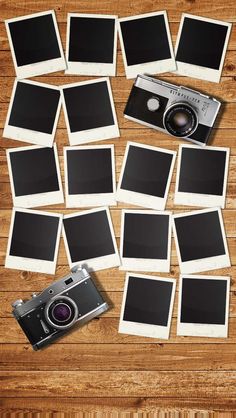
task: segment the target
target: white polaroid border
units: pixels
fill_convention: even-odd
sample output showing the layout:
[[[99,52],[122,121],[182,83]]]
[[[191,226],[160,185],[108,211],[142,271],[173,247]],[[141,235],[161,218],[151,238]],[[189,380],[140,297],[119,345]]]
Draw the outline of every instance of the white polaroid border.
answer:
[[[42,132],[10,125],[9,121],[15,96],[17,85],[19,83],[23,83],[38,86],[44,88],[48,88],[53,90],[57,90],[60,94],[60,88],[56,86],[48,84],[38,82],[30,80],[17,80],[17,78],[14,82],[12,93],[9,105],[8,111],[4,128],[3,133],[3,137],[34,144],[44,146],[52,147],[56,131],[59,116],[61,107],[61,94],[59,97],[57,109],[55,116],[52,133],[50,134]]]
[[[144,271],[151,272],[170,272],[170,265],[171,243],[171,220],[172,216],[171,212],[165,211],[141,210],[123,209],[121,216],[120,244],[120,251],[121,265],[118,269],[123,270]],[[169,217],[168,241],[167,248],[167,259],[155,259],[124,257],[123,254],[124,239],[125,217],[126,214],[139,214],[156,216],[160,215],[164,215]]]
[[[126,147],[119,179],[116,195],[116,200],[120,202],[124,202],[130,204],[145,207],[150,209],[159,210],[163,211],[165,208],[172,176],[175,163],[176,156],[177,152],[152,146],[144,144],[140,144],[135,142],[128,141]],[[164,197],[160,197],[156,196],[133,191],[121,188],[123,178],[127,161],[130,146],[132,146],[172,155],[172,161],[167,181],[165,193]]]
[[[176,284],[176,280],[174,279],[152,276],[145,275],[133,273],[126,273],[123,297],[119,324],[119,328],[118,332],[128,334],[141,336],[155,338],[168,339],[169,337],[171,322],[175,293]],[[124,313],[126,302],[127,294],[129,279],[132,276],[143,279],[172,283],[172,289],[169,310],[167,326],[155,325],[153,324],[141,323],[130,321],[123,320]]]
[[[118,19],[118,30],[121,48],[125,70],[126,75],[127,79],[135,78],[139,74],[147,73],[150,74],[154,74],[158,73],[174,71],[176,68],[175,58],[172,43],[169,26],[167,14],[165,10],[163,11],[155,12],[137,15]],[[120,22],[130,21],[150,17],[158,16],[163,15],[165,22],[166,29],[169,46],[171,58],[139,64],[132,65],[128,65],[126,55],[121,27]]]
[[[117,15],[92,14],[68,13],[67,18],[67,23],[66,46],[66,53],[67,69],[65,70],[65,74],[72,74],[94,76],[116,76],[116,66],[117,44]],[[114,19],[114,32],[113,55],[113,63],[88,62],[74,61],[69,61],[70,35],[70,26],[72,17],[83,18],[87,18]]]
[[[184,20],[186,18],[203,21],[228,27],[228,30],[226,35],[224,47],[222,53],[219,69],[217,70],[210,68],[178,61],[176,61],[177,69],[175,72],[176,75],[181,75],[209,81],[219,83],[220,79],[223,68],[228,43],[232,24],[227,22],[222,21],[194,15],[185,13],[182,13],[181,19],[176,41],[175,50],[175,57],[177,54],[178,48],[181,37]]]
[[[56,204],[60,203],[64,203],[64,200],[60,169],[56,143],[53,147],[57,175],[59,187],[59,190],[55,191],[48,192],[42,193],[38,193],[26,195],[16,196],[15,191],[14,183],[14,179],[10,157],[10,153],[11,154],[18,152],[26,152],[31,150],[35,150],[45,148],[40,146],[34,146],[20,147],[6,150],[7,160],[10,182],[13,204],[16,207],[24,208],[28,208]]]
[[[181,144],[179,147],[179,150],[177,166],[176,181],[175,189],[174,204],[179,205],[197,206],[208,207],[219,207],[224,208],[225,206],[226,193],[228,173],[229,162],[230,150],[229,148],[217,147],[205,146],[204,149],[199,146],[189,145],[185,145]],[[226,153],[224,176],[223,190],[222,195],[205,194],[186,192],[179,191],[179,181],[181,168],[182,156],[182,152],[183,148],[186,148],[202,150],[204,152],[208,150],[211,151],[218,151]]]
[[[55,14],[54,10],[47,10],[49,11],[36,13],[28,15],[22,16],[16,18],[5,20],[5,24],[12,56],[13,61],[17,78],[19,79],[28,78],[57,71],[66,70],[66,64],[57,23]],[[25,65],[21,66],[18,66],[17,62],[14,48],[9,27],[9,24],[14,22],[26,20],[43,16],[51,14],[52,17],[56,34],[61,57],[35,63]]]
[[[92,209],[84,211],[74,213],[64,216],[64,220],[65,219],[87,215],[92,213],[96,213],[102,211],[106,211],[108,221],[111,235],[114,247],[114,253],[112,254],[102,256],[88,259],[84,260],[78,260],[72,263],[69,247],[65,230],[64,226],[63,224],[62,233],[63,237],[68,261],[70,268],[75,267],[78,263],[82,263],[86,267],[88,271],[92,271],[101,270],[113,267],[118,267],[120,264],[120,259],[117,247],[114,231],[110,214],[108,207],[99,207],[101,208]],[[93,238],[96,239],[96,237]],[[79,241],[79,236],[78,239]]]
[[[97,79],[84,81],[71,84],[64,85],[60,87],[61,91],[63,110],[64,110],[65,120],[69,138],[70,146],[78,145],[95,141],[103,140],[107,139],[116,138],[120,136],[117,118],[114,104],[110,81],[108,77],[104,77]],[[89,84],[93,84],[106,81],[107,85],[110,101],[114,122],[114,124],[112,125],[96,128],[74,132],[71,133],[70,126],[63,90]]]
[[[206,209],[173,215],[172,218],[173,234],[174,234],[177,256],[181,273],[184,274],[197,273],[203,271],[212,270],[222,268],[230,267],[231,265],[229,256],[227,243],[225,231],[223,221],[221,210],[220,208],[212,208],[210,209]],[[199,214],[209,213],[211,212],[218,212],[219,219],[221,230],[225,251],[224,255],[213,256],[200,259],[187,261],[183,262],[181,258],[180,248],[179,247],[178,238],[175,226],[175,219],[182,217],[198,215]]]
[[[178,310],[177,327],[177,335],[184,336],[210,337],[219,338],[227,338],[228,334],[228,323],[229,309],[230,287],[230,276],[208,276],[200,275],[196,276],[192,275],[180,275],[179,286]],[[185,323],[181,322],[182,295],[182,291],[183,279],[216,280],[226,281],[227,285],[226,290],[225,323],[226,324],[219,324]]]
[[[116,188],[115,165],[114,144],[110,145],[106,145],[86,146],[64,147],[64,167],[65,185],[66,207],[73,208],[77,207],[102,206],[115,206],[117,205],[115,192]],[[74,150],[78,151],[81,150],[96,150],[98,149],[109,149],[111,154],[112,181],[112,185],[113,191],[110,193],[102,193],[80,194],[69,194],[68,173],[68,169],[67,152],[70,152]]]
[[[13,208],[10,226],[8,242],[6,254],[5,265],[6,268],[16,269],[29,271],[48,274],[54,274],[56,269],[56,265],[58,253],[60,237],[61,235],[62,223],[63,215],[57,213],[40,211],[36,210],[16,208]],[[11,244],[14,225],[15,215],[16,212],[20,212],[40,215],[50,217],[57,217],[59,221],[55,248],[53,261],[44,260],[15,256],[10,255],[10,250]]]

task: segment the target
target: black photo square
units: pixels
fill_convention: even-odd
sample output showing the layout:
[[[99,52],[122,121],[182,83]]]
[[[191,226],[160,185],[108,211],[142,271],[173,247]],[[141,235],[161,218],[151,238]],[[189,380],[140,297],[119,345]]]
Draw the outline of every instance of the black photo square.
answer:
[[[62,222],[62,215],[47,212],[24,209],[13,209],[9,235],[8,245],[6,258],[5,267],[43,273],[54,274],[55,272],[58,249]]]
[[[125,269],[130,269],[142,271],[169,271],[170,247],[170,214],[166,212],[138,211],[124,210],[122,214],[121,237],[121,247],[122,267]]]
[[[90,17],[72,17],[70,19],[69,51],[69,61],[93,62],[96,63],[113,63],[114,40],[115,24],[115,19]]]
[[[9,23],[9,28],[17,62],[17,66],[21,66],[58,58],[61,56],[54,24],[53,19],[51,14],[47,14],[42,16],[21,20]]]
[[[141,73],[147,73],[151,74],[175,70],[175,62],[172,47],[167,15],[165,11],[162,12],[150,13],[119,19],[119,34],[126,74],[127,78],[132,78]]]
[[[219,82],[223,66],[231,28],[231,23],[183,13],[182,16],[177,37],[175,54],[176,53],[177,74],[183,75],[197,78],[214,82]]]
[[[60,97],[60,91],[22,82],[18,82],[16,89],[13,103],[9,120],[9,125],[40,132],[51,134],[53,129],[55,119]]]
[[[181,322],[192,323],[215,324],[225,324],[226,293],[227,285],[226,281],[203,279],[183,278],[182,287],[181,319]]]
[[[61,105],[60,90],[58,87],[29,80],[16,80],[13,87],[12,93],[7,116],[4,128],[3,136],[9,138],[33,143],[37,145],[48,146],[52,147]]]
[[[65,70],[66,66],[55,14],[53,10],[42,12],[6,20],[5,23],[13,60],[17,77],[21,79],[31,77],[56,71]]]
[[[85,146],[83,147],[67,147],[65,151],[65,166],[66,194],[68,206],[72,207],[77,205],[82,206],[87,204],[88,206],[95,205],[104,205],[106,199],[106,204],[115,204],[115,196],[113,195],[115,187],[114,147],[115,146]]]
[[[230,277],[221,276],[184,275],[180,277],[179,284],[179,300],[177,326],[177,335],[212,337],[218,338],[227,337],[228,331],[229,304],[230,286]]]
[[[186,204],[200,206],[219,206],[224,207],[225,201],[227,177],[229,158],[229,149],[227,148],[207,147],[203,149],[196,146],[186,146],[182,145],[180,149],[179,157],[180,159],[177,172],[176,188],[175,203],[180,204]]]
[[[70,145],[76,145],[94,140],[98,140],[112,138],[120,135],[119,133],[109,78],[102,78],[73,84],[62,87],[62,96],[66,122],[70,143]]]
[[[98,269],[112,267],[119,265],[119,257],[117,251],[114,233],[109,212],[107,208],[100,208],[65,216],[63,221],[64,227],[64,236],[68,258],[71,266],[75,265],[79,262],[88,262],[88,269]]]
[[[54,148],[33,146],[20,148],[9,150],[7,152],[8,165],[14,205],[20,207],[29,207],[38,206],[63,202],[63,195],[60,176],[59,165],[56,147],[54,144]]]
[[[175,287],[175,280],[139,274],[127,273],[125,283],[121,312],[119,327],[119,332],[124,333],[143,336],[168,339],[174,299]]]
[[[222,216],[220,209],[216,208],[214,209],[206,209],[199,211],[192,212],[175,215],[173,216],[174,224],[174,232],[178,256],[180,265],[180,269],[182,273],[192,273],[219,268],[229,267],[230,263],[227,246]]]
[[[159,210],[164,210],[165,206],[175,159],[175,152],[155,147],[129,142],[127,146],[121,172],[117,193],[117,199],[128,203]]]

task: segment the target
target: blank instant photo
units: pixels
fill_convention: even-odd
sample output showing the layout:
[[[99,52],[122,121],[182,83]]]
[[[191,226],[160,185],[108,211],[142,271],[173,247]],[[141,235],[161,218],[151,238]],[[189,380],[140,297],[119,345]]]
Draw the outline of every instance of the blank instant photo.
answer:
[[[169,272],[170,268],[171,234],[171,212],[161,212],[146,210],[122,210],[120,241],[121,270],[147,271],[162,272]]]
[[[61,87],[62,96],[62,100],[65,116],[66,124],[68,132],[70,145],[77,145],[89,142],[101,140],[118,137],[120,136],[110,83],[109,78],[106,77],[67,85]]]
[[[179,30],[177,37],[175,50],[177,70],[176,74],[197,78],[214,82],[219,82],[220,80],[231,29],[231,23],[183,13],[181,19]]]
[[[126,75],[127,79],[134,78],[139,74],[142,73],[154,74],[163,72],[174,71],[176,68],[175,59],[173,50],[167,15],[166,11],[162,11],[158,12],[150,13],[140,15],[122,18],[118,20],[118,28],[121,47]]]
[[[10,181],[13,203],[14,206],[18,207],[27,208],[62,203],[64,202],[63,192],[56,143],[52,148],[36,146],[20,147],[7,150],[7,159]]]
[[[29,80],[15,80],[6,120],[3,135],[4,137],[31,143],[38,145],[52,147],[54,139],[61,106],[61,101],[60,88],[58,87]]]
[[[117,248],[116,242],[109,210],[106,206],[102,208],[79,212],[64,216],[63,223],[63,234],[68,261],[71,268],[79,263],[83,263],[89,271],[93,271],[105,269],[118,266],[120,265],[120,260]]]
[[[66,53],[66,57],[68,66],[65,72],[67,74],[72,74],[98,76],[115,76],[116,72],[117,33],[117,16],[112,15],[92,14],[87,14],[69,13],[67,19],[67,30]]]
[[[127,144],[117,189],[116,197],[117,201],[128,203],[157,210],[164,210],[166,203],[172,175],[176,156],[176,152],[164,149],[143,144],[139,144],[134,142],[128,142]]]
[[[27,209],[13,208],[6,256],[5,267],[9,268],[29,271],[50,274],[54,274],[55,273],[62,223],[63,216],[59,214]]]
[[[179,204],[192,206],[215,207],[225,208],[225,204],[227,181],[230,149],[221,147],[201,147],[190,145],[180,145],[179,151],[176,180],[175,195],[174,203]]]
[[[213,208],[211,209],[206,209],[173,215],[173,229],[175,240],[177,254],[181,273],[195,273],[207,270],[211,270],[221,268],[230,267],[230,260],[228,251],[226,238],[221,211],[219,208]]]
[[[106,145],[104,146],[64,147],[64,164],[65,180],[66,202],[66,207],[105,206],[116,205],[115,191],[116,187],[115,174],[115,168],[114,145]]]
[[[179,286],[179,301],[178,310],[177,331],[177,335],[190,336],[212,337],[219,338],[226,338],[228,334],[229,297],[230,287],[230,277],[220,276],[201,276],[188,275],[180,277]]]
[[[169,338],[171,320],[173,308],[176,283],[174,279],[164,278],[131,273],[127,273],[125,282],[119,326],[119,333],[123,333],[148,337],[167,339]]]
[[[21,79],[62,70],[66,70],[66,63],[64,57],[60,36],[54,10],[49,10],[51,11],[42,12],[6,20],[5,23],[11,51],[17,78]]]

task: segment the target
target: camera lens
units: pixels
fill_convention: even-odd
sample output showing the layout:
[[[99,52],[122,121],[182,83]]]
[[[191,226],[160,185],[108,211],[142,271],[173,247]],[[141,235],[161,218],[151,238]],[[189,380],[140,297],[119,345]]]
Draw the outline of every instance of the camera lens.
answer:
[[[54,327],[58,329],[62,329],[70,327],[77,320],[78,314],[78,308],[74,301],[70,298],[66,296],[57,296],[49,301],[45,307],[45,316],[48,322]]]
[[[198,121],[196,113],[190,106],[184,103],[178,103],[173,105],[167,109],[164,115],[164,125],[167,131],[172,135],[178,137],[183,137],[188,136],[194,132],[197,126]]]
[[[67,304],[58,302],[59,303],[54,306],[52,310],[52,315],[55,320],[60,322],[64,322],[71,318],[71,310],[69,306]]]

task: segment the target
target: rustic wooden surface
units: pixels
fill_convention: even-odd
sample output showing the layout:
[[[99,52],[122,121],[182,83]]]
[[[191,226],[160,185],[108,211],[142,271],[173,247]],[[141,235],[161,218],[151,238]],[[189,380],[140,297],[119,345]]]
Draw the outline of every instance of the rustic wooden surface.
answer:
[[[234,22],[224,66],[223,75],[220,84],[163,74],[160,78],[183,84],[216,96],[224,102],[221,114],[217,121],[212,140],[213,145],[230,147],[231,151],[226,208],[223,214],[232,264],[232,268],[213,271],[208,274],[231,274],[231,289],[229,335],[228,339],[213,339],[176,336],[176,296],[170,339],[165,341],[118,334],[117,329],[125,273],[115,269],[97,272],[94,277],[100,289],[110,303],[111,309],[99,319],[95,319],[78,331],[73,332],[45,350],[35,353],[11,315],[10,302],[17,298],[29,296],[32,291],[40,291],[51,282],[67,272],[68,268],[63,242],[61,241],[57,268],[55,277],[33,273],[3,269],[12,204],[5,154],[5,149],[28,144],[1,138],[0,151],[0,302],[0,367],[1,389],[0,412],[3,416],[14,413],[30,412],[34,417],[36,413],[57,412],[88,412],[91,417],[96,413],[127,412],[127,417],[134,412],[144,412],[151,417],[152,413],[166,410],[170,412],[189,411],[203,411],[211,417],[212,411],[236,411],[236,201],[236,16],[235,0],[172,0],[155,2],[151,0],[70,0],[64,1],[49,0],[29,1],[0,0],[0,21],[0,128],[3,128],[14,78],[14,70],[3,20],[8,18],[50,9],[55,9],[63,44],[65,46],[66,12],[104,13],[125,16],[167,9],[174,42],[182,11]],[[117,77],[111,80],[121,134],[121,138],[115,140],[116,170],[118,177],[127,140],[159,146],[177,150],[180,142],[165,135],[142,127],[123,118],[122,113],[133,80],[126,80],[119,45],[118,46]],[[57,85],[86,79],[90,77],[65,76],[62,72],[38,77],[37,80]],[[61,114],[56,135],[62,169],[62,149],[68,142],[63,113]],[[119,204],[111,212],[117,240],[119,244],[120,209],[126,205]],[[168,209],[177,212],[191,210],[191,208],[173,206],[173,196],[175,177],[174,173],[167,205]],[[173,242],[170,277],[178,278],[179,271]],[[62,205],[48,207],[49,210],[67,213],[73,212]]]

